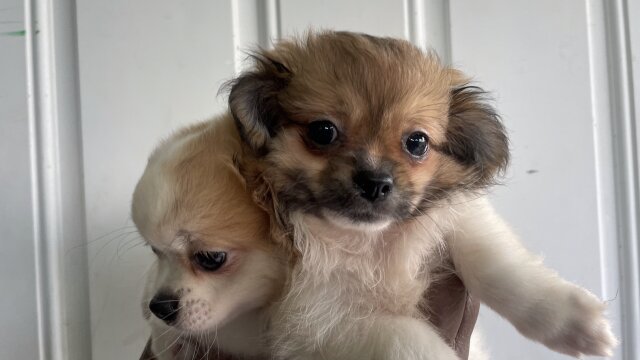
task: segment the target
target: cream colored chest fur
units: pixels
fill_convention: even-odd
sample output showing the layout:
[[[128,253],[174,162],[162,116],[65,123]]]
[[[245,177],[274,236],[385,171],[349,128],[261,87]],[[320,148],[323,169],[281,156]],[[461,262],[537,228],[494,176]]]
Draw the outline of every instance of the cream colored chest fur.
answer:
[[[416,307],[429,283],[429,272],[441,262],[440,252],[444,249],[441,228],[431,227],[420,219],[387,229],[382,232],[366,232],[355,230],[336,229],[335,225],[327,228],[325,221],[309,215],[293,216],[296,238],[296,246],[302,255],[294,276],[297,285],[309,285],[309,289],[326,289],[335,295],[335,299],[352,310],[364,313],[379,312],[402,315],[417,315]]]

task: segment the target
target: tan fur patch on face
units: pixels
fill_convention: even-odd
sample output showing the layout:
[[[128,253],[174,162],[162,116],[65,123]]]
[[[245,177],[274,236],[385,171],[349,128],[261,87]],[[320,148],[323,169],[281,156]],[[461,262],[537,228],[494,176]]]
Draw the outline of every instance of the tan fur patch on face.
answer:
[[[173,176],[176,180],[176,200],[173,210],[167,214],[167,220],[181,222],[187,231],[199,241],[201,247],[214,245],[238,248],[267,248],[269,243],[265,240],[268,233],[268,216],[254,204],[240,174],[235,167],[232,160],[233,151],[239,152],[237,145],[230,142],[228,138],[234,138],[233,134],[210,130],[202,133],[185,151],[179,163],[175,164]],[[227,131],[236,131],[231,128]]]
[[[274,150],[282,153],[287,152],[289,156],[280,158],[282,168],[296,168],[299,164],[303,163],[308,165],[306,170],[310,173],[318,173],[325,169],[328,161],[322,154],[316,152],[312,152],[305,144],[302,133],[306,130],[296,126],[283,131],[281,138],[281,141],[274,145]]]
[[[155,193],[152,185],[145,185],[149,192],[144,199],[134,196],[133,213],[140,230],[149,229],[143,235],[149,242],[160,242],[161,238],[175,246],[190,247],[189,242],[197,241],[199,248],[269,249],[271,245],[268,240],[269,226],[268,215],[253,202],[250,191],[245,188],[244,180],[235,167],[234,157],[242,152],[234,124],[228,119],[204,123],[180,131],[158,148],[152,156],[149,168],[158,168],[156,172],[143,175],[140,184],[145,184],[145,176],[154,177],[155,182],[167,184],[163,189],[157,188]],[[163,197],[169,199],[162,204],[157,203],[154,199]],[[145,218],[141,214],[158,213],[154,218]],[[156,246],[166,246],[170,244],[156,244]]]

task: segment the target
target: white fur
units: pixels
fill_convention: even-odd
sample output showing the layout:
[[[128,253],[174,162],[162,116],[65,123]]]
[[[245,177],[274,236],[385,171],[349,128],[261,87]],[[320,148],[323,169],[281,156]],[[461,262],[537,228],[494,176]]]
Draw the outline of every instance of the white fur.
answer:
[[[334,226],[328,226],[316,217],[297,213],[292,216],[295,245],[303,255],[294,269],[288,292],[274,317],[272,332],[276,358],[284,359],[457,359],[455,353],[426,322],[418,318],[416,305],[421,298],[428,280],[429,269],[423,266],[431,250],[439,245],[442,235],[437,227],[428,228],[415,221],[410,227],[368,232],[340,229]]]
[[[605,305],[591,293],[562,279],[553,271],[544,266],[541,259],[525,249],[508,226],[495,212],[486,199],[482,198],[456,207],[458,218],[456,229],[448,238],[451,255],[458,273],[471,293],[508,320],[525,336],[543,343],[553,350],[574,356],[590,355],[610,356],[616,341],[604,316]]]
[[[274,316],[274,325],[270,332],[278,359],[335,359],[339,360],[364,359],[457,359],[456,355],[429,324],[418,317],[416,306],[429,282],[429,270],[441,263],[443,249],[449,251],[458,272],[470,292],[512,322],[525,336],[541,342],[555,350],[575,356],[586,354],[609,355],[616,342],[603,315],[604,304],[587,291],[565,281],[543,266],[541,261],[523,248],[501,218],[497,216],[486,199],[473,199],[462,196],[434,209],[424,216],[389,227],[383,231],[361,231],[333,226],[314,216],[294,213],[291,219],[295,246],[302,255],[294,270],[288,285],[288,291]],[[482,358],[482,353],[476,353],[473,357]]]

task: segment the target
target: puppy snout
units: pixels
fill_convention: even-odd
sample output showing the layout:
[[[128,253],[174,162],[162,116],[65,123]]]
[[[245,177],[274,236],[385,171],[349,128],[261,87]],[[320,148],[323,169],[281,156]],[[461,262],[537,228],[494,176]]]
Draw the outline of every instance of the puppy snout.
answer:
[[[355,174],[353,180],[354,184],[362,197],[372,202],[384,200],[391,192],[393,188],[393,178],[388,174],[369,171],[360,171]]]
[[[180,301],[177,295],[169,292],[160,292],[153,297],[149,304],[149,308],[154,315],[158,318],[169,324],[173,323],[177,319],[179,310],[179,305]]]

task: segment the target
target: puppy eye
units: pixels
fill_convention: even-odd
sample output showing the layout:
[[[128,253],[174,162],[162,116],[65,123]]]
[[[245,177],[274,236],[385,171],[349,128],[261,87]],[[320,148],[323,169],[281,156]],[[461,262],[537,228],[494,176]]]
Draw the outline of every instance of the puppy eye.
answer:
[[[211,251],[209,252],[198,252],[194,254],[193,259],[196,264],[200,267],[206,271],[212,272],[218,270],[226,262],[227,254],[226,252]]]
[[[311,122],[308,126],[308,130],[307,134],[308,138],[312,141],[317,145],[323,146],[328,145],[332,143],[336,140],[338,134],[336,126],[332,122],[328,120],[319,120]]]
[[[421,157],[425,155],[428,149],[428,138],[427,134],[421,131],[417,131],[410,134],[406,139],[404,145],[405,149],[411,156],[416,157]]]

